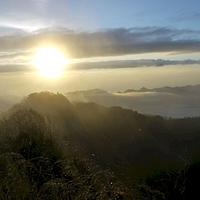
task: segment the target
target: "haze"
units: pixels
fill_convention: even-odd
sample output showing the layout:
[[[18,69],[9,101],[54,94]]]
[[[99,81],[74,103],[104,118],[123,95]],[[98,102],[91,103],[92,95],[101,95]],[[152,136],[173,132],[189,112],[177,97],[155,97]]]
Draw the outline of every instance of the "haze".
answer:
[[[79,1],[59,0],[0,0],[0,159],[0,199],[96,199],[100,200],[113,199],[129,200],[144,199],[172,200],[179,199],[199,199],[200,159],[200,16],[200,0],[139,0],[83,0]]]
[[[17,1],[10,0],[6,1],[0,1],[0,9],[1,13],[0,22],[0,92],[1,96],[12,95],[22,97],[33,92],[47,91],[67,93],[68,92],[86,90],[97,88],[105,90],[112,93],[116,91],[124,91],[128,89],[139,89],[146,86],[149,89],[168,86],[174,87],[178,86],[195,85],[199,84],[200,68],[199,51],[200,53],[200,36],[199,23],[200,19],[199,4],[198,0],[186,1],[159,1],[155,0],[151,3],[145,0],[141,1],[94,1],[89,1],[73,2],[62,0],[43,0],[27,1],[23,0]],[[45,78],[40,76],[36,67],[31,64],[33,56],[37,53],[38,49],[47,46],[51,46],[61,51],[70,62],[63,69],[63,73],[60,77],[52,79]]]

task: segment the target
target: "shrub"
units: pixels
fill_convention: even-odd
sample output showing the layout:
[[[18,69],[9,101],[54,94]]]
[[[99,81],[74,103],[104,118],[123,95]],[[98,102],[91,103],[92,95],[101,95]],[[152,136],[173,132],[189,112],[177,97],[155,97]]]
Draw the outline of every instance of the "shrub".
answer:
[[[116,180],[112,173],[108,171],[99,170],[95,165],[91,165],[85,157],[79,157],[73,153],[69,153],[65,147],[66,142],[61,142],[52,127],[52,125],[48,119],[33,110],[21,110],[0,122],[0,198],[3,199],[127,199],[127,194],[126,189]]]

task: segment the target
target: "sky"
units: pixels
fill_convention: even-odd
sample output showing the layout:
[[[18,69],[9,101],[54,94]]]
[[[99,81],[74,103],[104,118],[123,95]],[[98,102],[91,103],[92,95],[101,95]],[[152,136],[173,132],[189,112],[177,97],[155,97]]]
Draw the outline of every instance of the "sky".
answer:
[[[170,0],[166,1],[162,0],[142,0],[138,1],[134,0],[84,0],[80,1],[56,0],[0,0],[0,90],[0,95],[7,93],[14,93],[23,95],[40,90],[47,90],[65,92],[76,90],[85,90],[95,88],[105,89],[113,92],[130,88],[137,89],[143,87],[152,88],[157,87],[191,85],[200,84],[199,78],[200,74],[200,0]],[[63,68],[64,73],[59,77],[51,80],[38,75],[36,66],[31,65],[32,57],[36,54],[39,48],[45,46],[52,46],[60,50],[71,63]]]

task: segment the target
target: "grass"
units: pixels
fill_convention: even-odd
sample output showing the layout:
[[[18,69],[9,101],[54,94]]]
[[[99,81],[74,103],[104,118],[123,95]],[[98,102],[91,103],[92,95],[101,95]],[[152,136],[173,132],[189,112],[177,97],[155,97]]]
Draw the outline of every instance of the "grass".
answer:
[[[101,170],[96,166],[91,161],[77,153],[77,149],[72,150],[69,152],[65,142],[59,140],[59,136],[52,128],[51,122],[46,118],[33,110],[20,110],[9,117],[1,120],[0,127],[0,198],[5,199],[70,199],[129,199],[126,189],[114,176],[111,172],[105,170]]]
[[[137,169],[131,166],[126,166],[126,163],[120,163],[125,167],[116,166],[119,170],[104,170],[100,167],[84,153],[80,146],[70,144],[70,142],[61,140],[58,132],[54,127],[49,118],[46,117],[31,109],[29,110],[20,110],[8,117],[4,117],[0,122],[0,199],[5,200],[11,199],[28,200],[45,200],[64,199],[69,200],[84,199],[95,200],[114,199],[118,200],[133,199],[163,200],[166,199],[174,200],[179,199],[194,199],[198,197],[198,191],[199,185],[197,183],[200,178],[200,160],[197,148],[197,157],[190,162],[179,165],[179,163],[164,163],[168,166],[164,169],[162,163],[156,161],[155,169],[145,174],[141,167]],[[140,178],[134,181],[131,175],[135,176],[140,171]],[[146,176],[141,176],[143,172]],[[122,182],[118,181],[120,177]]]

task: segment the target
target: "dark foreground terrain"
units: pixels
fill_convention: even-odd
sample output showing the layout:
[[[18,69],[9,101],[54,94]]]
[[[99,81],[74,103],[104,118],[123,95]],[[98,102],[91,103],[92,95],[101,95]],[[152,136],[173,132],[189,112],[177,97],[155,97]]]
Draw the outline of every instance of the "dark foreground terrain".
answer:
[[[0,125],[0,199],[7,199],[162,199],[199,199],[198,182],[200,175],[200,118],[166,119],[160,116],[146,116],[132,110],[119,107],[106,107],[93,103],[72,103],[61,94],[44,92],[31,94],[20,103],[15,105],[1,120]]]

